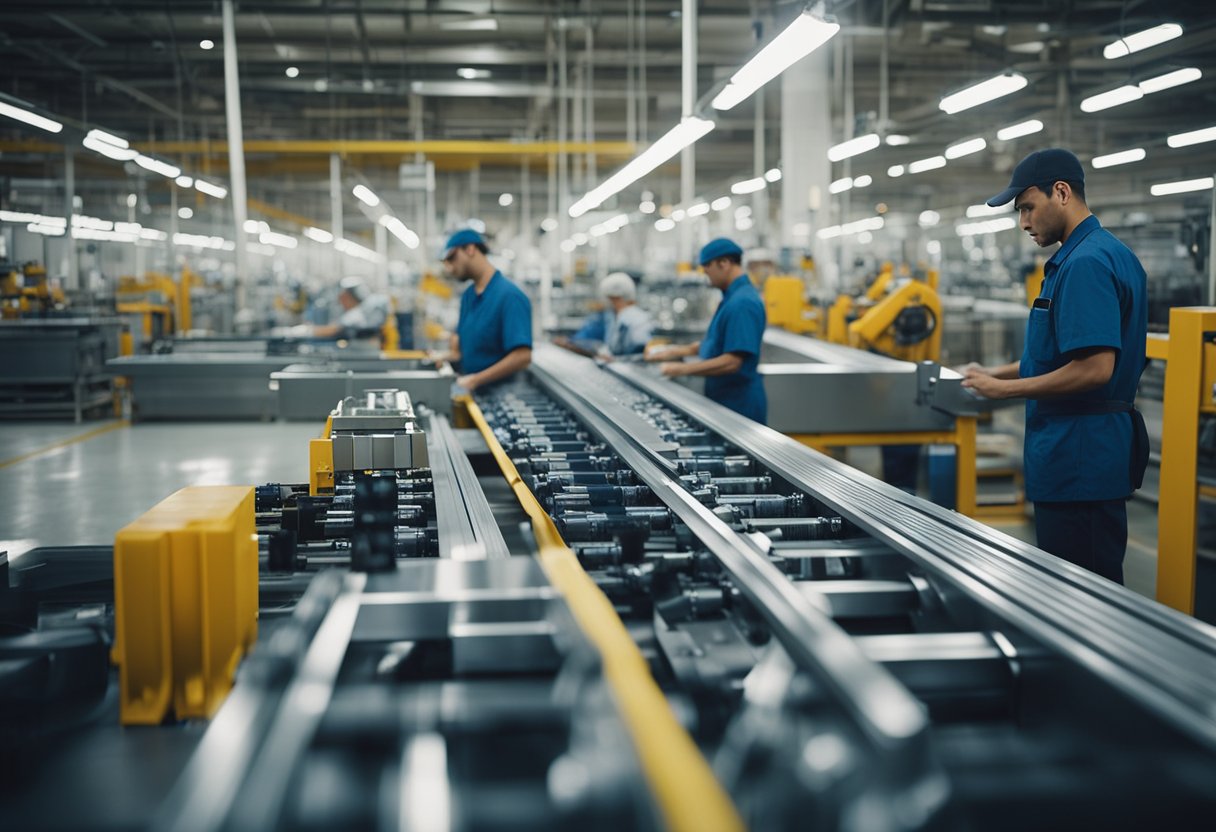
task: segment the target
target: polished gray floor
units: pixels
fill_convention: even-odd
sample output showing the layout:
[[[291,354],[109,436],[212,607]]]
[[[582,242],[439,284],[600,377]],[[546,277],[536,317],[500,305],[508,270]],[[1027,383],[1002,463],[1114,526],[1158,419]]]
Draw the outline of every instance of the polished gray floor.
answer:
[[[117,531],[178,489],[192,485],[255,485],[271,482],[306,482],[308,477],[308,440],[319,435],[322,426],[303,423],[139,423],[96,422],[83,424],[0,422],[0,549],[15,555],[37,546],[111,543]]]

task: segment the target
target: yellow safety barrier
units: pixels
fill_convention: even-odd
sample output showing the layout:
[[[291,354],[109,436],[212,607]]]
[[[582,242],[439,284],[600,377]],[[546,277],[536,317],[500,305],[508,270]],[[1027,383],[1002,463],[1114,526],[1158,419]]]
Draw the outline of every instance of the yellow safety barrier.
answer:
[[[744,829],[741,817],[693,741],[677,722],[664,695],[655,682],[647,664],[607,598],[581,567],[577,559],[561,538],[549,515],[544,511],[497,440],[476,403],[469,396],[457,398],[483,436],[516,497],[531,520],[540,551],[539,560],[550,582],[564,597],[584,636],[595,645],[601,656],[606,677],[667,828],[691,832]]]
[[[316,496],[320,494],[332,494],[335,483],[331,435],[332,427],[332,415],[327,417],[322,437],[309,440],[309,496]]]
[[[212,486],[183,488],[117,533],[114,550],[116,629],[112,659],[120,668],[120,717],[122,724],[160,724],[171,714],[178,719],[211,717],[231,688],[238,663],[257,638],[258,562],[252,486]]]

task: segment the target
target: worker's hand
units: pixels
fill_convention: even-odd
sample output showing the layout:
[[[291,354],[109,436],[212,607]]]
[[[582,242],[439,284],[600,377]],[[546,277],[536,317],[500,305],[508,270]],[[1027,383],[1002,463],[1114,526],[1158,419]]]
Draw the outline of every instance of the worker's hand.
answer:
[[[299,339],[312,337],[314,332],[314,327],[309,324],[300,324],[290,327],[288,334],[289,337]]]
[[[476,374],[468,374],[460,376],[456,379],[455,384],[466,392],[471,393],[480,385]]]
[[[1010,385],[1004,380],[995,378],[981,367],[966,369],[962,383],[963,387],[990,399],[1001,399],[1009,397],[1006,388]]]
[[[644,359],[649,362],[659,362],[668,361],[673,358],[677,357],[677,349],[669,345],[656,345],[646,347],[644,354]]]
[[[959,374],[966,376],[970,373],[978,373],[988,375],[992,375],[991,370],[976,362],[970,362],[955,369]]]
[[[562,335],[553,337],[552,341],[555,345],[567,348],[571,346],[572,342],[569,337]]]
[[[663,376],[672,378],[685,375],[687,374],[685,369],[686,365],[682,362],[665,362],[660,365],[660,370]]]

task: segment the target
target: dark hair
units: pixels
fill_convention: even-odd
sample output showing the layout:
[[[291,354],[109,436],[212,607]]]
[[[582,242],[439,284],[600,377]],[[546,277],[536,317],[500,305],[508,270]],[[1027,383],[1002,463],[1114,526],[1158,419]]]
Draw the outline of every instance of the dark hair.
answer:
[[[720,260],[725,260],[735,265],[742,265],[742,255],[731,253],[718,256],[709,261],[711,263]]]
[[[1056,181],[1063,181],[1068,184],[1072,192],[1081,202],[1085,203],[1085,187],[1084,183],[1080,181],[1064,180],[1055,180],[1047,184],[1040,184],[1036,186],[1043,193],[1050,198],[1052,190]]]
[[[488,255],[489,251],[487,245],[483,242],[478,242],[474,243],[469,243],[474,246],[484,255]]]

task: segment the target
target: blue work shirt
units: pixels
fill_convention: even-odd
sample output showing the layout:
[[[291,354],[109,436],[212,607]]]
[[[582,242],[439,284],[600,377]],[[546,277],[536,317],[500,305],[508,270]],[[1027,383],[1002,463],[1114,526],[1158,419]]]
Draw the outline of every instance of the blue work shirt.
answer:
[[[579,330],[569,336],[573,342],[602,342],[606,340],[608,322],[611,317],[611,309],[605,309],[593,313],[584,320]]]
[[[762,379],[757,370],[766,320],[765,305],[745,273],[734,280],[724,291],[722,300],[711,321],[699,348],[699,358],[711,359],[727,353],[741,354],[743,361],[741,368],[733,374],[706,377],[704,390],[707,397],[738,413],[762,424],[767,420],[767,401]]]
[[[1045,265],[1043,286],[1031,309],[1020,373],[1022,377],[1040,376],[1062,367],[1075,357],[1076,351],[1094,348],[1114,348],[1117,357],[1110,381],[1096,389],[1059,398],[1067,400],[1105,400],[1133,402],[1146,357],[1147,306],[1145,272],[1135,254],[1091,216],[1078,225]],[[1132,422],[1127,413],[1097,413],[1081,415],[1041,414],[1037,401],[1027,401],[1024,453],[1026,494],[1031,501],[1062,502],[1123,499],[1131,495],[1129,464],[1132,452]]]
[[[477,294],[475,286],[471,284],[462,294],[457,328],[462,373],[469,374],[479,372],[495,364],[512,351],[521,347],[532,348],[532,325],[530,301],[522,291],[496,270],[481,295]]]

